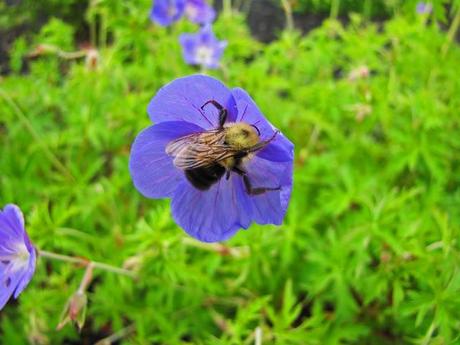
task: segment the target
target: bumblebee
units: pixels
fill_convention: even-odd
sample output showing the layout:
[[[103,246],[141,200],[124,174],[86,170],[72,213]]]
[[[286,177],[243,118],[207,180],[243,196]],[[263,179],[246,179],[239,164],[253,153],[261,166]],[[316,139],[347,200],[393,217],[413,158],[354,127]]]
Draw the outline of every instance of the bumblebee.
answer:
[[[201,107],[201,111],[209,104],[213,105],[219,112],[219,124],[217,128],[184,136],[168,143],[165,150],[167,154],[173,157],[173,162],[176,167],[183,170],[188,181],[198,190],[205,191],[220,180],[225,175],[228,180],[232,171],[242,177],[246,191],[250,195],[260,195],[270,191],[280,190],[280,187],[253,187],[246,171],[243,166],[244,161],[249,159],[257,152],[274,140],[279,131],[275,132],[272,137],[266,140],[260,140],[260,132],[256,126],[244,122],[232,123],[226,123],[228,111],[221,104],[214,100],[209,100]]]

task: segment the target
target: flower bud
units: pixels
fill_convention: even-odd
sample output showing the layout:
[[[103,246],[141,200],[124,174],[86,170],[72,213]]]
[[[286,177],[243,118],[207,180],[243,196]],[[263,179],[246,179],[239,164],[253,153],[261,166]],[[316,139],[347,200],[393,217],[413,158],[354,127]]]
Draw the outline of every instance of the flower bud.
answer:
[[[61,330],[67,323],[71,322],[75,323],[79,331],[81,330],[85,322],[87,306],[87,296],[85,292],[78,291],[71,296],[66,305],[61,316],[60,321],[57,327],[57,330]]]

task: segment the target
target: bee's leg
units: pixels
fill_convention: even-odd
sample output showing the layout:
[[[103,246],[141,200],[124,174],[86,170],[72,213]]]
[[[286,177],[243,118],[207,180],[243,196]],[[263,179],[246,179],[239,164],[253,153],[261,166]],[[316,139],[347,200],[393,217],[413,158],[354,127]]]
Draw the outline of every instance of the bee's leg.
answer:
[[[201,106],[201,109],[203,109],[206,105],[211,104],[219,111],[219,128],[223,128],[227,118],[227,109],[226,109],[218,102],[214,100],[210,100],[206,102]]]
[[[230,177],[230,172],[232,171],[228,170],[226,172],[226,179],[227,181]]]
[[[232,170],[241,176],[242,176],[246,191],[249,195],[260,195],[270,191],[276,191],[281,189],[281,187],[275,187],[277,188],[269,187],[261,187],[253,188],[249,178],[246,172],[240,168],[235,166]]]
[[[269,187],[258,187],[256,188],[252,187],[249,177],[245,174],[243,175],[243,179],[247,193],[250,195],[260,195],[270,191],[276,191],[281,189],[281,187],[275,187],[277,188]]]

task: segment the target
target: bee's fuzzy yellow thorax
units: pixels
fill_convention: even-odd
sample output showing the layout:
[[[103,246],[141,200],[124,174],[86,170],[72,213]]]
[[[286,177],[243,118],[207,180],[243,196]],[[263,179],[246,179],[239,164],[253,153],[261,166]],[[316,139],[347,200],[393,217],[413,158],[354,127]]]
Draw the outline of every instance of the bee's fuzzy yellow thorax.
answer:
[[[251,147],[255,145],[259,142],[259,136],[254,127],[248,124],[243,122],[233,123],[227,125],[225,130],[226,132],[225,138],[225,142],[236,149],[246,149]]]

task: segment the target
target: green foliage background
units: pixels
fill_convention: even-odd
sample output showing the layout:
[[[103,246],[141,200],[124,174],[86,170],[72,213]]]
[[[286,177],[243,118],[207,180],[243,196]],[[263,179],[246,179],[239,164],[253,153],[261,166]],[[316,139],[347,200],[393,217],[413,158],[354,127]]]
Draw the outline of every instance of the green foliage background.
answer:
[[[23,208],[30,237],[38,248],[133,268],[140,272],[137,280],[98,270],[90,289],[86,324],[80,334],[70,324],[60,331],[55,330],[66,301],[78,286],[84,271],[67,263],[39,260],[35,277],[16,303],[12,301],[0,313],[0,344],[89,344],[122,330],[121,344],[255,344],[255,334],[262,334],[263,344],[459,344],[460,318],[459,230],[460,226],[460,107],[459,48],[448,25],[459,16],[459,3],[435,2],[435,16],[418,16],[406,5],[388,10],[391,15],[384,23],[374,24],[358,13],[346,13],[350,20],[346,26],[331,18],[307,35],[285,31],[273,43],[261,44],[250,37],[243,14],[222,12],[214,26],[218,37],[229,41],[221,70],[207,72],[231,86],[242,86],[251,94],[269,120],[296,144],[294,194],[283,226],[253,226],[222,245],[201,244],[188,237],[171,219],[168,200],[146,200],[134,189],[127,168],[130,145],[140,130],[150,124],[145,107],[158,88],[175,78],[198,72],[183,62],[177,35],[197,28],[184,20],[165,30],[148,21],[150,1],[94,1],[79,14],[89,28],[86,32],[65,19],[77,1],[46,1],[51,8],[61,7],[60,18],[50,18],[40,30],[30,31],[16,40],[10,51],[10,73],[0,77],[0,206],[13,202]],[[36,57],[28,56],[41,43],[66,52],[78,50],[77,33],[88,36],[100,55],[96,70],[87,67],[84,58],[69,59],[54,49]],[[371,71],[368,77],[349,78],[363,65]],[[18,22],[1,15],[3,27]]]

